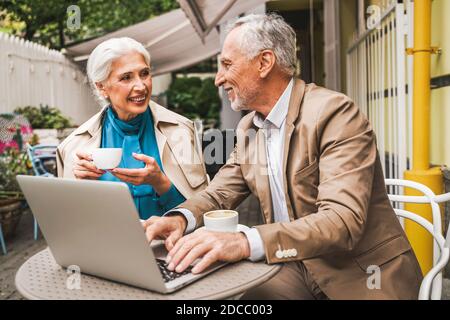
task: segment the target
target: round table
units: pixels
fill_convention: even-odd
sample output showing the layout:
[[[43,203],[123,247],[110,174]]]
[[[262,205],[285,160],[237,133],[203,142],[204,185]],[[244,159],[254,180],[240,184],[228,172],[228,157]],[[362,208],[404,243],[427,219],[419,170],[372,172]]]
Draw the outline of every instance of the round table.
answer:
[[[181,289],[171,294],[162,294],[103,279],[89,275],[81,274],[79,289],[68,289],[72,286],[67,286],[68,278],[72,275],[56,263],[48,247],[30,258],[20,267],[16,275],[15,283],[18,290],[26,299],[50,299],[54,300],[65,299],[83,299],[88,300],[93,299],[97,300],[102,299],[150,299],[154,300],[171,299],[181,300],[202,299],[224,299],[236,296],[266,281],[275,275],[280,269],[281,265],[268,265],[262,262],[255,263],[248,261],[242,261],[228,265]]]

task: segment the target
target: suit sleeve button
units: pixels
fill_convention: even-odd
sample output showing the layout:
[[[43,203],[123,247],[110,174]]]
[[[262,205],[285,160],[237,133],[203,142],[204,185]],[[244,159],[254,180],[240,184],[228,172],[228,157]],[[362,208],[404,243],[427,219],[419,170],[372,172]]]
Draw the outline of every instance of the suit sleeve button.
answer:
[[[283,257],[283,252],[281,250],[277,250],[275,254],[278,259],[282,259]]]

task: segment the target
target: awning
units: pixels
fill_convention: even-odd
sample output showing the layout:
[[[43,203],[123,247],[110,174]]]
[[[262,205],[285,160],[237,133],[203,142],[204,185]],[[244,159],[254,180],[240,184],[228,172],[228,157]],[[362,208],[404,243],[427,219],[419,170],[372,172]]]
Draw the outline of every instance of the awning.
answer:
[[[67,53],[76,61],[85,64],[92,50],[100,43],[110,38],[128,36],[144,44],[151,54],[151,62],[154,76],[190,66],[218,54],[220,50],[220,38],[216,26],[242,14],[250,11],[259,5],[265,3],[267,0],[197,0],[185,1],[179,0],[180,4],[186,13],[180,8],[148,20],[116,31],[94,39],[67,47]],[[194,28],[193,24],[198,24],[195,19],[202,19],[204,23],[201,27]],[[189,13],[187,8],[195,5],[196,15]]]
[[[234,4],[235,4],[237,0],[229,0],[225,1],[221,0],[178,0],[179,4],[186,14],[197,33],[203,41],[209,33],[217,24]]]

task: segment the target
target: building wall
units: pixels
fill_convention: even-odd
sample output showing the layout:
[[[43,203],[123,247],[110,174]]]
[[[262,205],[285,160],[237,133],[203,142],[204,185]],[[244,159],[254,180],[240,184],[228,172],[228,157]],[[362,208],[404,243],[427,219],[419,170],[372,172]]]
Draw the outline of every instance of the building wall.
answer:
[[[431,90],[431,123],[430,162],[435,165],[446,165],[450,167],[450,126],[447,125],[450,121],[450,86],[439,88]],[[432,0],[432,46],[437,46],[442,48],[442,55],[432,55],[431,60],[431,78],[435,78],[441,76],[450,75],[450,36],[447,34],[450,29],[450,20],[447,18],[450,13],[450,0]],[[357,19],[357,11],[353,14],[351,10],[346,10],[353,5],[352,0],[341,1],[341,18],[342,16],[341,33],[343,51],[347,49],[348,45],[344,40],[352,36],[352,28],[354,33],[356,31],[352,19]],[[378,5],[384,8],[391,2],[387,0],[365,0],[365,9],[369,5]],[[345,80],[345,67],[342,76]],[[364,17],[368,18],[366,12]],[[342,64],[345,65],[345,60]]]
[[[450,87],[449,86],[431,90],[431,163],[440,165],[444,164],[450,167],[450,128],[448,124],[450,121]],[[446,0],[434,0],[432,3],[432,45],[442,47],[442,55],[432,55],[431,62],[431,78],[450,74],[450,37],[448,33],[450,29],[450,20],[447,18],[450,13],[450,1]]]
[[[431,90],[431,120],[430,159],[430,163],[436,165],[446,165],[450,167],[450,138],[450,128],[448,124],[450,121],[450,87],[449,86]],[[432,46],[438,46],[442,48],[442,55],[432,55],[431,60],[431,78],[450,74],[450,37],[447,32],[450,30],[450,20],[447,18],[450,13],[450,0],[432,0],[432,40],[431,42]],[[367,4],[374,4],[383,6],[387,4],[387,0],[368,0]]]
[[[152,95],[158,95],[162,94],[166,91],[167,91],[172,81],[172,77],[171,73],[168,73],[164,74],[153,77],[152,82]]]
[[[352,41],[356,35],[357,25],[357,19],[358,15],[357,8],[357,0],[343,0],[345,1],[340,1],[339,14],[341,18],[340,25],[340,32],[341,50],[340,54],[341,64],[341,92],[347,92],[346,83],[346,64],[347,50]]]

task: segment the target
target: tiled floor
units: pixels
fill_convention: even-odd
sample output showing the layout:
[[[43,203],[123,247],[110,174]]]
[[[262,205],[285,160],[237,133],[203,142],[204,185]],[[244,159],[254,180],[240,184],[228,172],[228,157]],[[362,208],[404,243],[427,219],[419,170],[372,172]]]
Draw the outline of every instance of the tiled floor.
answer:
[[[15,236],[11,239],[6,240],[8,254],[5,256],[0,253],[0,300],[11,299],[23,299],[21,295],[16,290],[14,282],[15,274],[19,267],[30,257],[47,246],[41,234],[36,242],[33,238],[33,216],[28,212],[23,215],[16,231]]]

